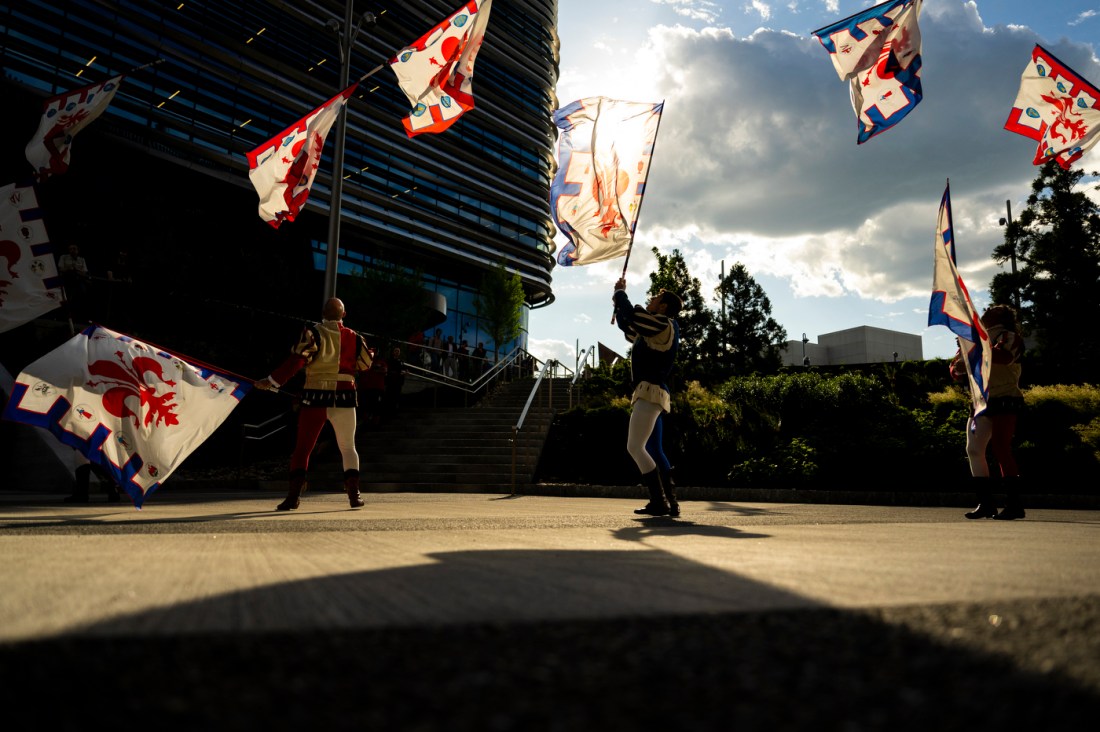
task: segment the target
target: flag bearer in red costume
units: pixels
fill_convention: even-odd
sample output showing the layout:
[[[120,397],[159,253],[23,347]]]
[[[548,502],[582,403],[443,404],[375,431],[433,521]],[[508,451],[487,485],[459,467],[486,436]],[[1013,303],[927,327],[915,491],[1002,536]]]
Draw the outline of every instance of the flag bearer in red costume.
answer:
[[[296,445],[290,460],[290,485],[287,497],[276,509],[282,511],[298,509],[301,494],[305,491],[309,458],[326,420],[332,424],[343,461],[345,489],[352,509],[364,506],[359,489],[359,458],[355,444],[357,395],[355,376],[371,367],[371,359],[361,335],[341,324],[346,313],[343,301],[332,297],[324,305],[322,322],[305,328],[299,341],[291,350],[291,355],[269,376],[255,383],[256,388],[266,390],[278,388],[304,367],[307,373],[301,400]]]

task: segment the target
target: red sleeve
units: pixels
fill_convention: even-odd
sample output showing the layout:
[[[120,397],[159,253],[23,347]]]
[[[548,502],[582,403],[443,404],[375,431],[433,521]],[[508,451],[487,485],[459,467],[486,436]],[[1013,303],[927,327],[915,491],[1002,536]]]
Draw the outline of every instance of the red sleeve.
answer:
[[[306,365],[307,359],[304,355],[292,354],[272,372],[270,378],[280,386],[285,384],[302,368]]]

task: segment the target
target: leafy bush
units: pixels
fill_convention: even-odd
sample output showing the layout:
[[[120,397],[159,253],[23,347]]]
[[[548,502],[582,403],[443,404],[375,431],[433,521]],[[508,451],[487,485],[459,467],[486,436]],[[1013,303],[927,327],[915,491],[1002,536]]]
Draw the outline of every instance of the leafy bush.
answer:
[[[936,375],[947,371],[941,364],[911,371],[908,377],[890,369],[823,372],[803,370],[776,375],[736,377],[712,392],[693,381],[673,397],[673,413],[664,416],[664,446],[682,485],[813,486],[823,488],[954,489],[970,475],[965,448],[965,429],[971,402],[965,389]],[[629,371],[616,366],[585,385],[584,405],[557,416],[540,472],[544,479],[631,484],[638,480],[637,469],[624,449],[629,415]],[[1089,385],[1033,387],[1025,391],[1026,408],[1018,423],[1016,453],[1024,475],[1040,475],[1060,480],[1071,476],[1100,474],[1100,389]],[[920,395],[917,384],[929,389]],[[903,383],[904,399],[897,393]]]
[[[1019,421],[1016,434],[1018,443],[1017,457],[1023,476],[1041,476],[1051,481],[1070,481],[1081,475],[1095,474],[1100,463],[1096,449],[1094,428],[1090,428],[1100,415],[1100,390],[1091,384],[1036,386],[1025,390],[1025,410]]]

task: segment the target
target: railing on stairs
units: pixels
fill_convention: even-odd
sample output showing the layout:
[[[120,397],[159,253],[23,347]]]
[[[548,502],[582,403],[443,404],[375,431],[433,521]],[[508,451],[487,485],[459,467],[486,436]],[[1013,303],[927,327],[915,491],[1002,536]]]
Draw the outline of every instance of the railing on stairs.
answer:
[[[512,458],[511,481],[512,495],[516,495],[516,476],[517,448],[519,433],[523,426],[531,406],[539,391],[544,378],[550,375],[548,393],[549,405],[553,406],[553,379],[559,367],[569,374],[573,371],[552,358],[544,363],[535,380],[534,384],[516,424],[512,427],[513,433],[511,440],[512,446]]]
[[[242,423],[240,433],[241,438],[238,457],[237,480],[239,484],[243,475],[245,460],[245,446],[250,441],[263,441],[287,428],[290,423],[293,410],[286,410],[259,424]],[[282,421],[278,426],[270,428],[273,424]],[[262,434],[255,434],[262,430],[267,430]]]

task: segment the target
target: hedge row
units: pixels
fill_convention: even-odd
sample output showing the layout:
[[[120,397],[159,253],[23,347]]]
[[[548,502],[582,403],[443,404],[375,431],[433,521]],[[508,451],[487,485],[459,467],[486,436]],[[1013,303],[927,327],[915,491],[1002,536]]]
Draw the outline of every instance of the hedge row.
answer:
[[[967,392],[943,378],[947,366],[937,363],[933,369],[921,364],[836,373],[806,371],[770,376],[737,377],[710,392],[693,383],[675,393],[672,413],[664,416],[665,449],[676,469],[677,481],[684,485],[869,489],[958,489],[969,475],[964,431],[969,411]],[[540,465],[540,480],[627,485],[638,482],[638,471],[624,449],[629,412],[625,372],[605,369],[584,384],[580,406],[557,416]],[[1074,493],[1081,489],[1080,477],[1091,481],[1100,475],[1100,389],[1089,385],[1033,387],[1025,390],[1026,410],[1020,418],[1015,445],[1022,473],[1058,482],[1074,481]]]

